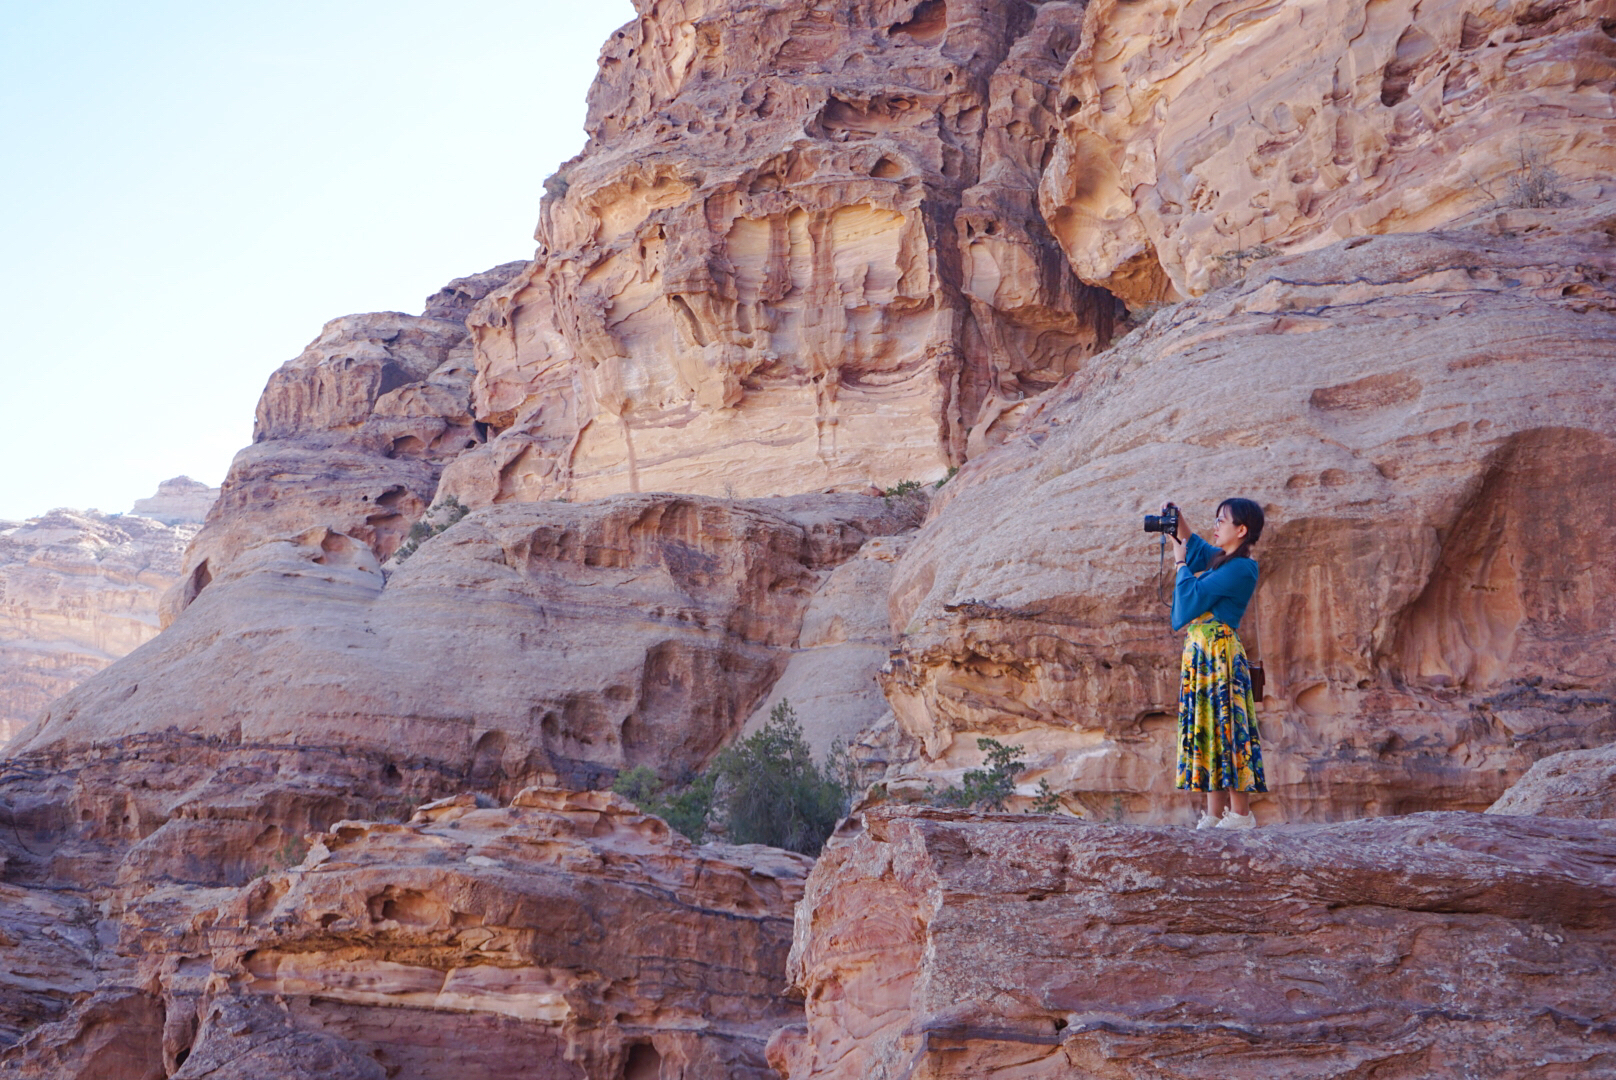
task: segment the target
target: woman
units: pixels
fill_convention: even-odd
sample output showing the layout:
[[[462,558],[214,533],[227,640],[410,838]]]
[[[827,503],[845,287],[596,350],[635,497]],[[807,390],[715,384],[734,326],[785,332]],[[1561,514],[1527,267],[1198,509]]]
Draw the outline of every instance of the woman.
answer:
[[[1207,793],[1197,828],[1253,829],[1257,824],[1249,805],[1249,793],[1266,791],[1247,657],[1236,631],[1256,587],[1259,570],[1249,551],[1261,535],[1265,518],[1259,505],[1248,498],[1229,498],[1219,505],[1211,544],[1194,534],[1180,511],[1177,531],[1172,537],[1177,568],[1171,619],[1174,631],[1189,627],[1182,659],[1177,788]]]

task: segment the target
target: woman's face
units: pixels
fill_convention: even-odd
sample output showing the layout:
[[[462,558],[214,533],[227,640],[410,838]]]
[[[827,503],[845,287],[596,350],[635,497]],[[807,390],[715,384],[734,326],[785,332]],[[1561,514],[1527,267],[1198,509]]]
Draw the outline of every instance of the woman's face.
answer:
[[[1219,509],[1213,531],[1213,544],[1228,553],[1234,551],[1244,539],[1248,531],[1245,526],[1238,526],[1233,523],[1228,506]]]

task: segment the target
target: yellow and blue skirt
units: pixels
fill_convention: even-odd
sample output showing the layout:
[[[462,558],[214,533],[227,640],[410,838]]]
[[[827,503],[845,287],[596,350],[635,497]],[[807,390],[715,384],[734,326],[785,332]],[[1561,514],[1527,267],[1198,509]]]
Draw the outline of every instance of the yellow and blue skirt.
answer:
[[[1266,792],[1247,653],[1233,629],[1205,613],[1189,625],[1182,660],[1176,788],[1200,791]]]

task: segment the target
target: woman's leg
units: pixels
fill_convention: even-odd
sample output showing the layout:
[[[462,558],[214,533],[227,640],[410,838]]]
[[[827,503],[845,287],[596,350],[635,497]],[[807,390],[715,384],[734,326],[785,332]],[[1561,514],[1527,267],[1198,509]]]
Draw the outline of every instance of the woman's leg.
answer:
[[[1208,791],[1206,795],[1206,813],[1214,818],[1220,818],[1224,810],[1229,804],[1229,797],[1227,792],[1221,791]]]
[[[1227,794],[1232,802],[1233,813],[1244,816],[1250,814],[1249,796],[1247,792],[1231,791]]]

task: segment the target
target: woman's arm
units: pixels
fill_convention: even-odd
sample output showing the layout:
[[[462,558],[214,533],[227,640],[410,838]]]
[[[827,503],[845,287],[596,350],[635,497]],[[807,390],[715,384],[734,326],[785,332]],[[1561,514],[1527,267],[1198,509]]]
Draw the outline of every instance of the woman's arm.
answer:
[[[1231,560],[1223,565],[1198,577],[1186,567],[1180,567],[1175,581],[1172,610],[1172,627],[1176,631],[1210,610],[1215,602],[1224,597],[1243,597],[1248,600],[1255,588],[1257,577],[1256,563],[1249,559],[1242,558]]]

